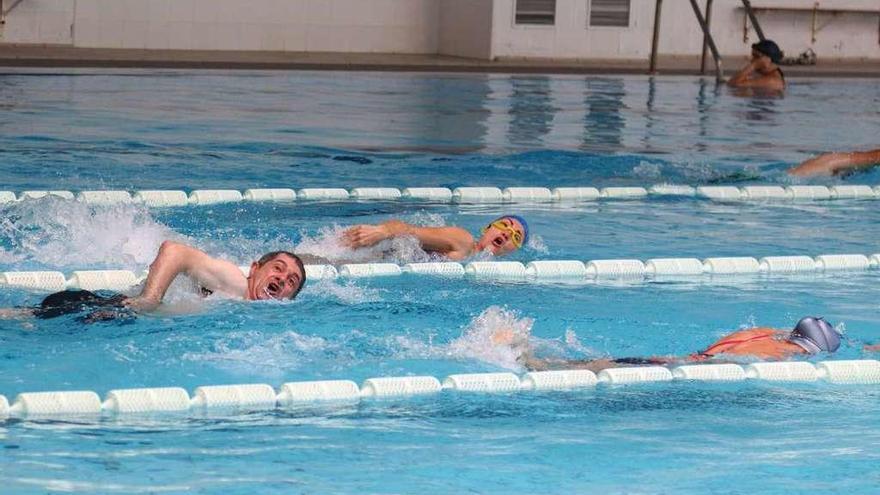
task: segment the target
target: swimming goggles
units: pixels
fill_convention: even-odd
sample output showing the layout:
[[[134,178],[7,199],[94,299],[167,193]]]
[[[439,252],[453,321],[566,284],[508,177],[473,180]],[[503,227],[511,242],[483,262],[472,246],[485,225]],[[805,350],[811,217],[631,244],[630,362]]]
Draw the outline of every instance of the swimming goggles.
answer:
[[[500,219],[491,223],[482,229],[482,233],[485,233],[489,228],[494,227],[503,232],[508,234],[513,243],[516,248],[521,248],[523,243],[523,233],[515,228],[510,220]]]

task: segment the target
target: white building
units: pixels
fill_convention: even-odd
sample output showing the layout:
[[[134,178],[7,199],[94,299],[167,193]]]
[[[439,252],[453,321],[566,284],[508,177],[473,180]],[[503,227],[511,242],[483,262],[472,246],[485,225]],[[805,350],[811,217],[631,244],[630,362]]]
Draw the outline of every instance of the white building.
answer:
[[[1,0],[4,24],[0,25],[0,44],[53,44],[92,48],[203,50],[261,50],[268,51],[433,54],[489,59],[514,58],[646,60],[650,54],[656,0]],[[792,56],[812,47],[821,59],[880,59],[880,4],[867,0],[753,0],[763,31]],[[702,34],[689,0],[665,0],[661,14],[659,55],[694,56],[702,52]],[[722,55],[746,55],[757,37],[747,20],[741,0],[714,0],[710,27]],[[703,9],[708,0],[696,0]]]

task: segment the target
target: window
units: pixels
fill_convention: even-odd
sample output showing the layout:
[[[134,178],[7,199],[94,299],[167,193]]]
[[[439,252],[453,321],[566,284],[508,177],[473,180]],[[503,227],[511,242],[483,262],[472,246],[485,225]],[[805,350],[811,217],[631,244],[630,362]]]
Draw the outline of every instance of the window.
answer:
[[[554,25],[555,21],[555,16],[556,0],[516,0],[515,13],[515,24],[522,24]]]
[[[590,7],[589,26],[629,27],[630,5],[630,0],[591,0]]]

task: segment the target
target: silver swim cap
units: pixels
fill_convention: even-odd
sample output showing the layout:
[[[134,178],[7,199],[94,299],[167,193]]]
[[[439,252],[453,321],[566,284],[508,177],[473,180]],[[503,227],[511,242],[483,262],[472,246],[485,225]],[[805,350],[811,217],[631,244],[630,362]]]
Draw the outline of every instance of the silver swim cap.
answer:
[[[837,330],[821,317],[805,317],[800,320],[791,333],[788,340],[793,343],[797,344],[810,354],[817,354],[823,351],[831,353],[836,351],[839,348],[841,340],[841,334]]]

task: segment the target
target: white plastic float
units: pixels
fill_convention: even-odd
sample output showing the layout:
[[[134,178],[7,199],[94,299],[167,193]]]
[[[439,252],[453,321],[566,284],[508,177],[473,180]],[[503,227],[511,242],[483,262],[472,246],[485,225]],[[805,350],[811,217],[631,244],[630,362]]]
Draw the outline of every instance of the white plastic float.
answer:
[[[349,192],[345,189],[339,188],[304,188],[297,191],[297,198],[301,200],[314,201],[335,201],[346,200],[350,198]]]
[[[820,255],[815,258],[816,268],[823,271],[840,270],[866,270],[870,268],[871,264],[870,260],[866,256],[858,254],[852,254],[848,255],[845,254],[841,255]]]
[[[664,184],[658,184],[660,185],[655,185],[649,188],[648,192],[652,195],[665,196],[696,196],[696,188],[686,185]]]
[[[448,376],[443,383],[443,388],[464,392],[512,392],[520,390],[521,384],[519,377],[512,373],[479,373],[477,374],[457,374]]]
[[[648,191],[644,188],[640,187],[607,187],[600,190],[600,197],[611,199],[637,199],[646,197],[648,195]]]
[[[193,190],[189,196],[189,203],[193,205],[209,205],[242,201],[242,193],[236,190]]]
[[[528,279],[543,281],[584,280],[587,276],[587,270],[586,266],[583,262],[575,260],[541,260],[528,263],[525,268]]]
[[[99,415],[102,411],[102,404],[97,394],[91,391],[61,391],[57,392],[47,392],[23,393],[18,395],[9,410],[10,415],[33,417],[50,416],[64,416]]]
[[[113,390],[108,393],[102,405],[103,410],[117,414],[155,412],[165,412],[188,411],[191,405],[191,399],[185,389],[176,387],[169,387],[165,388],[146,388]]]
[[[408,263],[402,267],[402,272],[423,275],[429,275],[453,278],[459,278],[465,275],[465,267],[459,263],[453,262],[427,262],[425,263]]]
[[[138,283],[138,278],[133,272],[125,270],[98,270],[94,271],[73,271],[71,277],[67,282],[67,288],[95,291],[93,290],[102,290],[124,291],[134,286]]]
[[[839,185],[830,187],[831,195],[833,199],[873,199],[877,197],[877,195],[871,187],[866,185]]]
[[[704,272],[709,274],[720,275],[747,274],[752,274],[760,272],[760,265],[757,259],[750,257],[720,257],[716,258],[708,258],[703,260]]]
[[[193,394],[192,405],[195,408],[209,409],[214,408],[245,408],[257,410],[273,409],[276,405],[277,399],[274,389],[268,384],[244,384],[242,385],[229,385],[207,386],[198,387]]]
[[[448,202],[452,201],[453,195],[452,191],[448,188],[436,187],[426,187],[422,188],[406,188],[402,190],[402,199],[425,201]]]
[[[828,187],[819,185],[794,185],[785,188],[790,198],[797,201],[816,200],[827,200],[832,198],[832,192]]]
[[[790,199],[790,197],[786,190],[779,186],[746,186],[741,189],[741,195],[742,199],[751,200],[785,200]]]
[[[184,191],[176,190],[142,190],[136,192],[133,196],[134,201],[150,207],[177,207],[186,206],[190,203],[187,195]]]
[[[598,382],[597,376],[591,370],[555,370],[551,371],[529,372],[521,378],[521,388],[524,390],[562,390],[580,388],[595,387]]]
[[[438,379],[432,376],[406,376],[404,377],[388,377],[372,378],[365,380],[360,392],[361,396],[366,397],[398,397],[433,394],[441,392],[442,387]]]
[[[611,259],[607,260],[595,260],[589,261],[586,265],[586,274],[588,278],[597,279],[629,279],[642,278],[645,276],[646,270],[644,263],[640,260],[620,259]]]
[[[698,196],[714,200],[724,201],[739,200],[743,197],[743,193],[739,188],[731,186],[699,186],[696,190]]]
[[[874,360],[836,360],[832,361],[823,361],[816,364],[818,377],[831,383],[840,384],[876,384],[880,383],[880,361]]]
[[[550,190],[542,187],[507,187],[502,192],[502,197],[505,202],[522,203],[538,203],[551,202],[553,198]]]
[[[335,279],[338,275],[337,269],[331,265],[305,265],[306,281],[330,280]]]
[[[402,195],[400,190],[393,188],[372,188],[364,187],[351,189],[349,193],[350,198],[356,200],[384,200],[388,201],[400,199]]]
[[[57,291],[64,290],[67,285],[67,281],[63,273],[55,271],[35,271],[31,272],[4,272],[0,273],[0,285],[4,285],[29,289],[36,289],[50,291]]]
[[[75,199],[73,193],[69,191],[59,190],[45,191],[31,190],[29,191],[24,191],[19,195],[19,200],[38,199],[43,198],[47,196],[55,196],[64,199],[71,200]]]
[[[591,201],[599,199],[601,195],[600,191],[596,188],[592,187],[559,187],[561,188],[556,188],[551,191],[551,196],[554,202],[568,202]]]
[[[647,260],[645,264],[645,269],[646,275],[650,277],[667,276],[694,276],[701,275],[704,270],[704,265],[699,259],[693,258],[659,258]]]
[[[339,276],[349,278],[385,277],[388,276],[397,276],[401,275],[402,271],[400,266],[392,263],[366,263],[362,264],[344,264],[339,269]]]
[[[679,380],[720,381],[740,381],[746,379],[746,372],[741,366],[734,364],[702,364],[698,365],[684,365],[673,368],[671,372],[674,379]]]
[[[751,379],[758,379],[768,381],[814,382],[818,380],[818,373],[816,368],[813,364],[803,361],[791,361],[787,362],[764,362],[748,364],[745,368],[746,376]]]
[[[79,192],[76,196],[76,200],[90,204],[106,205],[117,204],[126,204],[132,202],[132,197],[127,191],[109,190],[104,190],[102,191],[85,191]]]
[[[452,200],[456,203],[499,203],[503,202],[503,193],[498,187],[460,187],[453,190]]]
[[[292,189],[286,188],[270,188],[266,189],[248,189],[244,191],[243,198],[244,201],[261,202],[269,201],[276,202],[291,202],[296,200],[297,198],[296,192]]]
[[[597,376],[598,382],[613,385],[639,383],[669,381],[673,379],[671,372],[668,368],[659,366],[646,366],[644,367],[632,367],[608,368],[600,371]]]
[[[816,261],[812,258],[808,256],[771,256],[759,259],[760,271],[771,274],[784,273],[795,273],[812,272],[816,270]]]
[[[521,262],[470,262],[465,267],[465,275],[478,281],[499,281],[514,282],[525,281],[527,277],[526,268]]]
[[[355,382],[348,380],[325,380],[323,381],[291,382],[283,384],[277,397],[278,404],[282,407],[288,407],[298,404],[304,404],[325,401],[357,401],[360,397],[360,389]]]

